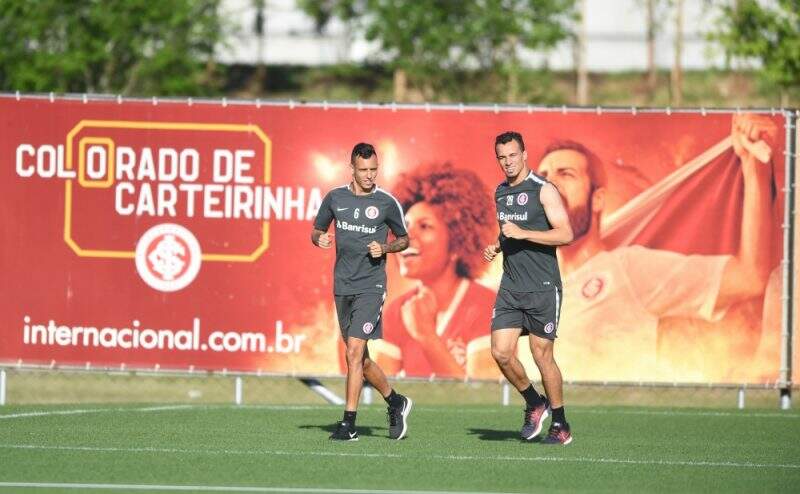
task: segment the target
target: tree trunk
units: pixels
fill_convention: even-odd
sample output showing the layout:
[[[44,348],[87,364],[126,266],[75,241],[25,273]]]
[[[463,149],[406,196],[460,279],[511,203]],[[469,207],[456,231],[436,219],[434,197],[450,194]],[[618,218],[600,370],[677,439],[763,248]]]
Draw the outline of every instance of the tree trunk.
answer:
[[[265,0],[254,0],[253,5],[256,10],[256,16],[254,20],[254,33],[256,36],[256,68],[249,82],[249,91],[251,95],[259,95],[266,91],[267,77],[267,67],[265,61],[264,47],[266,23],[266,4]]]
[[[577,104],[583,106],[588,104],[589,98],[589,88],[588,71],[586,61],[586,0],[579,0],[580,19],[577,31],[576,43],[574,49],[574,56],[577,75],[576,94],[576,98]]]
[[[671,75],[671,106],[678,107],[682,105],[682,84],[683,80],[682,67],[683,33],[683,0],[675,0],[675,19],[674,62]]]
[[[516,36],[511,36],[508,41],[510,58],[507,65],[507,96],[506,101],[510,104],[516,103],[518,99],[519,87],[519,63],[517,55],[517,48],[518,40]]]
[[[407,90],[407,78],[405,70],[401,69],[396,69],[394,72],[393,82],[394,100],[396,102],[404,102],[406,98]]]
[[[657,73],[655,57],[656,37],[655,5],[657,0],[647,0],[647,32],[646,36],[647,42],[647,87],[651,101],[654,96],[657,84]]]

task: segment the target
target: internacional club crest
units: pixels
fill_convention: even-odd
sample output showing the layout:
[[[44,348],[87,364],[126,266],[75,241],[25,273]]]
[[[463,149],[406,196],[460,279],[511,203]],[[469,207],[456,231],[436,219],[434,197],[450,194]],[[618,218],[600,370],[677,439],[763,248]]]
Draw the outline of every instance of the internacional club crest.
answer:
[[[379,211],[377,207],[373,206],[368,206],[365,211],[365,215],[370,219],[374,219],[378,217],[379,213]]]
[[[374,329],[374,327],[372,323],[370,322],[366,322],[362,327],[363,332],[366,334],[370,334]]]
[[[527,204],[528,200],[528,196],[527,193],[523,192],[517,196],[517,204],[519,205],[523,205]]]
[[[161,224],[150,228],[140,239],[135,250],[135,263],[140,277],[151,287],[159,291],[168,292],[177,291],[186,287],[194,280],[200,269],[202,255],[199,243],[195,237],[188,229],[176,224]]]
[[[554,331],[555,327],[554,323],[551,321],[552,322],[548,322],[544,327],[544,331],[546,334],[550,334]]]

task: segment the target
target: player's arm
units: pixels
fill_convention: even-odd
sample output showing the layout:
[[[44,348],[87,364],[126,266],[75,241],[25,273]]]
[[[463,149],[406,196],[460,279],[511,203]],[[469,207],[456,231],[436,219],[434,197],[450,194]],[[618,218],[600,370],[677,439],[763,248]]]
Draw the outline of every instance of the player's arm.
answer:
[[[400,252],[408,248],[409,244],[409,239],[408,234],[404,236],[398,237],[386,244],[382,244],[382,248],[384,253],[393,253]]]
[[[409,240],[401,206],[395,201],[388,210],[386,222],[395,237],[391,242],[381,244],[375,241],[370,242],[368,245],[369,253],[373,258],[377,258],[389,253],[395,253],[405,250],[409,245]]]
[[[483,259],[487,262],[491,262],[501,251],[501,246],[499,238],[495,243],[489,245],[484,249],[483,254]]]
[[[559,193],[553,184],[547,183],[540,189],[540,200],[542,204],[547,218],[552,228],[545,231],[526,230],[511,222],[505,221],[501,227],[502,233],[506,237],[524,240],[543,245],[564,245],[570,243],[574,237],[565,206]]]
[[[743,212],[738,253],[726,264],[722,277],[716,307],[725,307],[739,300],[759,296],[764,293],[770,269],[770,250],[772,206],[771,190],[772,180],[772,169],[769,159],[777,134],[777,128],[770,118],[751,115],[744,115],[738,118],[734,117],[732,128],[732,136],[734,150],[740,161],[744,184],[743,205]],[[759,156],[767,160],[766,164],[760,160]]]
[[[327,233],[327,230],[334,218],[333,211],[331,206],[332,200],[329,192],[323,200],[317,213],[313,226],[311,236],[311,241],[315,246],[323,248],[330,248],[332,241],[332,235]]]
[[[332,243],[332,236],[325,231],[314,228],[312,231],[311,238],[312,243],[318,247],[323,248],[330,248]]]
[[[409,244],[409,239],[407,235],[398,237],[387,243],[382,244],[375,241],[370,242],[367,247],[372,258],[379,258],[386,254],[399,252],[406,249]]]

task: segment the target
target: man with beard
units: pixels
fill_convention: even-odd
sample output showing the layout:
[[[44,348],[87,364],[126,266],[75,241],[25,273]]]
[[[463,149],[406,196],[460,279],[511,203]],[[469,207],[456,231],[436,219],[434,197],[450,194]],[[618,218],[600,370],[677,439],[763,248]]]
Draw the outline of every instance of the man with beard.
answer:
[[[499,252],[503,252],[503,274],[493,310],[491,326],[491,347],[492,355],[506,378],[520,392],[526,403],[523,426],[520,433],[523,440],[532,440],[540,433],[544,421],[552,411],[553,420],[544,444],[569,444],[572,440],[571,430],[566,420],[562,397],[562,375],[553,355],[553,350],[559,322],[561,299],[561,281],[555,248],[570,243],[573,235],[566,209],[558,192],[552,184],[529,170],[523,137],[517,132],[506,132],[495,137],[495,150],[497,161],[506,178],[495,190],[495,202],[501,234],[498,242],[487,247],[484,252],[484,259],[491,262]],[[519,337],[527,334],[534,361],[540,372],[546,395],[542,396],[536,392],[515,353]]]
[[[567,205],[569,220],[575,236],[573,243],[558,250],[559,263],[564,282],[566,304],[561,321],[562,334],[569,334],[569,344],[559,347],[559,362],[572,379],[642,380],[663,378],[672,375],[669,365],[655,358],[658,319],[668,316],[688,317],[711,321],[719,320],[731,304],[763,294],[769,272],[771,185],[771,167],[758,162],[751,151],[752,143],[762,138],[774,140],[775,128],[770,120],[749,115],[734,118],[732,133],[734,151],[740,161],[744,184],[743,214],[738,254],[734,255],[689,255],[637,246],[623,246],[608,251],[601,237],[598,222],[605,205],[606,177],[600,159],[583,145],[572,141],[553,142],[543,153],[537,171],[557,187]]]

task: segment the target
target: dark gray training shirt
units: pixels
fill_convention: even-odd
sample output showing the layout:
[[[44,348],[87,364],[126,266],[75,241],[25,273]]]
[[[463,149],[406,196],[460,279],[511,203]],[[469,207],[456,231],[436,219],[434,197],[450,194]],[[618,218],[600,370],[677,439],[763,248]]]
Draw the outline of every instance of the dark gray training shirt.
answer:
[[[339,295],[350,295],[364,293],[383,293],[386,289],[385,255],[378,259],[370,257],[367,245],[374,240],[381,244],[386,243],[389,229],[398,237],[407,235],[403,212],[399,203],[392,195],[376,186],[373,192],[367,195],[355,195],[347,185],[329,191],[323,200],[314,222],[314,229],[326,231],[331,222],[335,220],[336,261],[334,271],[334,294]]]
[[[508,238],[501,234],[500,243],[503,254],[503,274],[500,287],[515,292],[533,292],[550,290],[561,287],[561,279],[556,254],[555,246],[542,245],[525,240]],[[552,227],[547,219],[540,197],[541,187],[548,182],[531,171],[527,178],[521,183],[511,187],[506,181],[502,183],[496,188],[495,196],[498,222],[501,228],[504,221],[509,221],[527,230],[542,231],[550,230]]]

